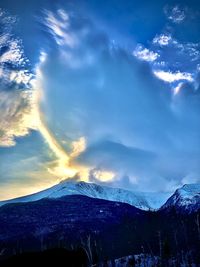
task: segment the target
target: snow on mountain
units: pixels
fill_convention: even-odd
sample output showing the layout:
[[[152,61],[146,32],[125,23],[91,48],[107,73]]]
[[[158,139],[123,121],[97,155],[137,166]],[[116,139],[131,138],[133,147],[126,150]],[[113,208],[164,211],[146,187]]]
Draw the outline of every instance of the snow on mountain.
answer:
[[[157,210],[163,205],[165,204],[168,199],[171,195],[173,193],[169,192],[141,192],[142,196],[146,199],[148,203],[151,208],[151,210]]]
[[[185,184],[184,186],[176,190],[175,192],[167,201],[161,208],[162,209],[168,209],[172,207],[175,207],[182,210],[189,211],[195,211],[199,209],[200,209],[200,184]]]
[[[92,183],[80,182],[74,182],[65,180],[50,188],[34,194],[22,197],[0,202],[0,206],[9,203],[27,202],[36,201],[45,198],[52,198],[50,199],[58,198],[69,195],[84,195],[89,197],[108,200],[120,202],[129,204],[138,208],[145,210],[155,210],[161,207],[165,202],[169,196],[169,193],[158,193],[134,192],[118,188],[113,188]]]

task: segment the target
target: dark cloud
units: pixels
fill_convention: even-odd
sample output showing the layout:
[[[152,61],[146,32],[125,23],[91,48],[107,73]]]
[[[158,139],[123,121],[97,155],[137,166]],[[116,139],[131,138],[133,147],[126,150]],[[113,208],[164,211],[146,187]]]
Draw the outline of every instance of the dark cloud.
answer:
[[[141,172],[144,168],[148,172],[149,168],[153,166],[152,165],[156,157],[153,153],[140,149],[136,148],[128,147],[120,143],[109,141],[103,141],[94,144],[88,147],[81,155],[76,158],[77,163],[99,168],[100,169],[112,170],[120,172],[127,171],[127,175],[130,171]]]

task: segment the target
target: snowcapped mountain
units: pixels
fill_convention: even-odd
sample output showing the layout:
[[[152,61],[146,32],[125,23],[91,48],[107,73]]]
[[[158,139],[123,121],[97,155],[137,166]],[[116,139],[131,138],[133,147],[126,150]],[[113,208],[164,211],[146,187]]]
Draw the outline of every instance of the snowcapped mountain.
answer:
[[[0,206],[8,203],[29,202],[35,201],[46,198],[54,199],[69,195],[82,195],[94,198],[127,203],[138,208],[145,210],[155,210],[161,207],[169,197],[169,193],[154,193],[138,192],[134,192],[118,188],[113,188],[92,183],[80,182],[74,182],[65,180],[50,188],[34,194],[22,197],[0,202]]]
[[[170,196],[170,193],[139,192],[135,191],[135,192],[122,189],[99,185],[92,183],[68,181],[69,180],[63,180],[58,184],[52,187],[37,193],[30,195],[22,197],[4,201],[0,201],[0,206],[8,203],[29,202],[35,201],[47,198],[50,199],[55,199],[71,195],[81,195],[90,197],[94,198],[107,200],[125,203],[129,204],[143,210],[149,210],[168,209],[172,207],[175,207],[182,210],[193,211],[200,209],[200,184],[187,184],[180,188],[176,190],[174,194]]]
[[[200,209],[200,184],[185,184],[184,186],[176,190],[175,192],[167,201],[161,208],[162,209],[169,209],[173,207],[175,207],[181,210],[189,212],[194,211],[196,211]]]

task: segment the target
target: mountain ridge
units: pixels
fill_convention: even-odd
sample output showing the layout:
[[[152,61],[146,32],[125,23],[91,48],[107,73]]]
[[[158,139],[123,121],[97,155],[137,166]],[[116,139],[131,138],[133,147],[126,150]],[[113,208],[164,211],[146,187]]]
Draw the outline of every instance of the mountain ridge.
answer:
[[[114,188],[106,186],[99,185],[94,183],[88,183],[81,181],[79,182],[64,180],[60,182],[60,183],[49,188],[33,194],[21,197],[3,201],[0,201],[0,206],[11,203],[28,202],[36,201],[45,198],[59,198],[63,196],[70,195],[82,195],[94,198],[120,202],[129,204],[143,210],[156,210],[160,208],[165,202],[168,198],[170,196],[169,193],[163,193],[143,192],[131,191],[119,188]]]
[[[87,196],[93,198],[101,199],[129,204],[133,206],[142,210],[158,210],[169,209],[175,207],[186,211],[191,210],[198,210],[200,207],[200,184],[186,184],[176,190],[173,194],[167,193],[140,192],[135,191],[131,191],[119,188],[114,188],[106,186],[93,183],[89,183],[82,181],[74,181],[64,180],[59,183],[49,188],[33,194],[21,197],[3,201],[0,201],[0,207],[6,204],[13,203],[18,203],[31,202],[47,198],[50,199],[55,199],[60,198],[64,196],[76,195],[80,195]]]
[[[177,189],[161,208],[162,209],[169,209],[173,207],[175,207],[180,210],[189,212],[194,211],[198,211],[196,210],[200,209],[200,184],[184,184],[182,187]]]

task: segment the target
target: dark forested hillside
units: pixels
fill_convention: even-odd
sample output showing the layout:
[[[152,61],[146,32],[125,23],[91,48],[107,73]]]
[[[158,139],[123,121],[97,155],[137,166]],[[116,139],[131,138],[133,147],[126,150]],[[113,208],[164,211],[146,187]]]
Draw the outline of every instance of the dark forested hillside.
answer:
[[[199,212],[189,213],[181,213],[175,209],[154,212],[148,211],[142,211],[130,205],[121,203],[91,198],[83,196],[67,196],[62,198],[53,200],[47,199],[29,203],[11,204],[5,205],[0,208],[0,242],[1,260],[13,255],[24,253],[28,251],[43,251],[54,248],[65,248],[69,250],[76,250],[81,248],[85,251],[88,262],[94,263],[129,255],[144,253],[145,254],[156,255],[163,259],[174,258],[180,258],[183,253],[193,262],[200,262],[199,255],[200,241]]]

